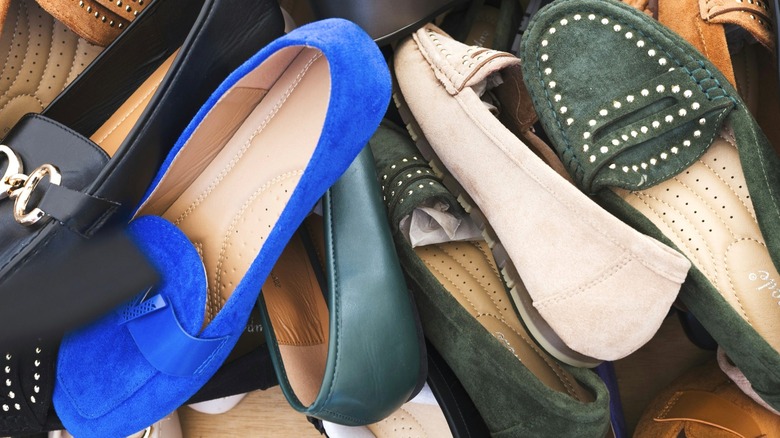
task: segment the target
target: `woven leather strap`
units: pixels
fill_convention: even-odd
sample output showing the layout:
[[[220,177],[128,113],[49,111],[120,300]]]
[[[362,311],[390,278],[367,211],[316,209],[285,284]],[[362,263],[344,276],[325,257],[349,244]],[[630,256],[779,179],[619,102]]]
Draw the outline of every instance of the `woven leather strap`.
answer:
[[[116,38],[152,0],[37,0],[41,7],[81,37],[94,44],[106,46]]]

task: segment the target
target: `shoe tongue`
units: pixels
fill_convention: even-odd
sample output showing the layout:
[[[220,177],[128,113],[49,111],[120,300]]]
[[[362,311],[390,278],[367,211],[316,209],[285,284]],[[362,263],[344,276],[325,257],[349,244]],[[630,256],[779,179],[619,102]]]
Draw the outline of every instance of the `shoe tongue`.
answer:
[[[62,23],[79,36],[94,44],[102,46],[107,46],[119,35],[152,0],[36,0],[43,9]]]
[[[465,88],[473,86],[485,80],[492,74],[510,66],[520,64],[520,60],[511,54],[497,51],[477,46],[468,46],[453,39],[435,25],[429,24],[413,34],[414,40],[425,50],[421,51],[433,69],[437,78],[451,95],[457,94]]]
[[[401,219],[411,214],[419,205],[430,205],[440,202],[448,205],[451,211],[460,211],[460,207],[456,199],[441,183],[439,179],[405,133],[381,125],[369,142],[376,164],[379,180],[383,193],[383,199],[388,209],[392,227],[397,228]]]

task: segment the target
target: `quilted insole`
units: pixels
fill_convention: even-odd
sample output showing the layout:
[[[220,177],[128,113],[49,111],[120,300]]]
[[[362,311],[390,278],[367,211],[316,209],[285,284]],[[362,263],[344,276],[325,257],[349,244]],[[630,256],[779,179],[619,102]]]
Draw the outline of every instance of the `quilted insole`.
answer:
[[[24,115],[31,112],[40,112],[102,51],[102,47],[91,44],[79,37],[39,7],[35,0],[13,0],[10,5],[0,38],[0,54],[4,54],[5,58],[0,76],[0,137],[4,136],[17,121]]]
[[[486,242],[451,242],[414,248],[416,253],[433,274],[465,309],[544,383],[555,390],[566,393],[580,401],[593,401],[592,397],[560,364],[545,353],[531,340],[517,316],[501,279],[491,252]]]
[[[649,218],[691,261],[706,277],[737,312],[776,349],[780,349],[780,277],[771,259],[758,225],[736,147],[727,135],[721,134],[699,160],[675,177],[646,190],[634,192],[616,189],[615,191],[637,210]]]
[[[208,297],[205,325],[216,315],[233,292],[260,251],[296,186],[318,143],[329,101],[330,83],[328,63],[319,50],[290,47],[279,52],[239,82],[209,114],[185,146],[192,151],[172,167],[142,213],[160,214],[178,226],[195,245],[202,257],[207,277]],[[227,136],[224,146],[216,152],[213,144],[220,141],[221,136]],[[276,64],[290,61],[286,68]],[[166,196],[176,196],[171,200],[165,200]],[[281,70],[281,77],[272,76]]]
[[[384,420],[367,426],[376,438],[404,438],[408,437],[425,438],[443,438],[452,436],[446,419],[440,407],[435,405],[410,402],[404,405]]]

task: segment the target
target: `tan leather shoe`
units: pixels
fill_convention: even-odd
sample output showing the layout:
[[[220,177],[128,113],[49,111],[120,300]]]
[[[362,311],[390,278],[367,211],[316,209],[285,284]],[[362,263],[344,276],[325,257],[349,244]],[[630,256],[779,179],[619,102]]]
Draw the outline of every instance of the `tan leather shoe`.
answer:
[[[595,204],[540,159],[517,136],[526,120],[517,119],[526,96],[521,89],[522,81],[518,59],[509,54],[461,44],[431,24],[426,26],[401,43],[396,51],[395,68],[400,93],[395,96],[423,155],[433,160],[433,167],[454,177],[443,179],[477,220],[497,257],[510,287],[515,305],[535,338],[558,359],[574,365],[594,365],[600,360],[615,360],[630,354],[650,339],[658,329],[691,265],[683,256],[655,240],[637,232]],[[510,258],[519,276],[512,275],[513,267]],[[513,123],[501,124],[509,118]]]

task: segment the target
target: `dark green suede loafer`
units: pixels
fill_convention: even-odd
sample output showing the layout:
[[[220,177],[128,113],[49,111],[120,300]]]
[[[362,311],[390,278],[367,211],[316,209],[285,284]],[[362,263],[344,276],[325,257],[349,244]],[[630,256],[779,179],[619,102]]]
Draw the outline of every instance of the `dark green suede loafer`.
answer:
[[[678,249],[694,264],[680,297],[750,381],[756,392],[775,409],[780,408],[780,275],[780,166],[777,156],[739,96],[722,74],[702,55],[681,38],[633,8],[610,0],[557,0],[534,17],[520,47],[524,77],[540,119],[550,139],[579,188],[596,198],[609,210],[643,232]]]
[[[366,147],[343,175],[325,195],[322,202],[323,217],[311,215],[285,249],[265,283],[259,304],[265,334],[280,387],[293,408],[309,416],[348,426],[364,425],[380,421],[395,411],[422,387],[427,373],[424,341],[418,318],[397,257],[381,200],[371,151]]]
[[[609,427],[608,395],[605,386],[592,371],[565,366],[541,350],[526,332],[516,314],[487,242],[483,240],[433,242],[412,247],[406,235],[437,234],[436,224],[446,223],[449,233],[467,227],[468,217],[421,156],[404,132],[382,125],[369,142],[374,155],[401,263],[412,283],[425,334],[453,371],[473,401],[491,433],[494,437],[564,437],[603,438]]]

